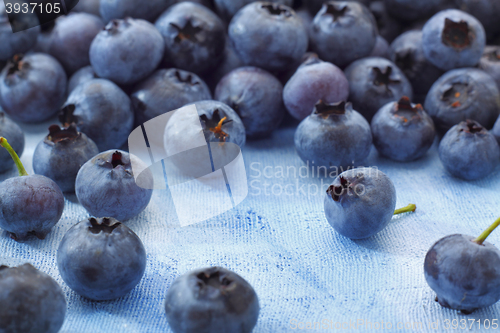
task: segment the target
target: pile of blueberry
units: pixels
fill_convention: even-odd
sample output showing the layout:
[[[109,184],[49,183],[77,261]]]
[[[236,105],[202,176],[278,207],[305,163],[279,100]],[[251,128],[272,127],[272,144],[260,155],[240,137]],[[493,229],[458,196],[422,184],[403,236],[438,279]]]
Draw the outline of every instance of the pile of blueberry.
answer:
[[[140,238],[123,223],[143,212],[152,197],[153,177],[149,170],[141,174],[143,186],[138,186],[131,165],[143,163],[127,151],[127,138],[133,129],[165,113],[194,103],[207,142],[231,142],[243,147],[246,141],[267,138],[284,122],[297,125],[294,142],[299,158],[312,165],[348,169],[350,165],[363,165],[373,145],[384,158],[406,163],[423,157],[439,136],[439,156],[445,169],[454,177],[472,181],[490,175],[500,163],[500,0],[370,0],[346,1],[300,0],[253,1],[249,0],[80,0],[73,13],[40,26],[13,34],[5,6],[0,2],[0,147],[0,173],[17,166],[19,174],[0,183],[0,225],[14,240],[25,241],[34,236],[43,239],[60,219],[64,208],[64,193],[74,192],[90,216],[69,229],[58,248],[57,267],[65,283],[80,296],[93,300],[111,300],[125,295],[140,282],[146,266],[146,253]],[[191,271],[177,278],[166,295],[165,311],[173,332],[252,332],[260,310],[257,296],[250,284],[237,274],[219,266]],[[425,276],[442,306],[469,312],[500,300],[500,250],[483,241],[500,222],[496,221],[481,237],[454,235],[443,238],[430,249],[425,260]],[[396,190],[390,178],[375,168],[353,168],[337,176],[325,194],[324,209],[327,220],[339,234],[354,239],[370,237],[384,228],[394,214],[415,211],[415,204],[395,211]],[[49,277],[28,264],[13,268],[0,266],[0,332],[57,332],[64,321],[66,304],[59,286]],[[38,123],[58,119],[35,149],[33,159],[34,176],[27,174],[19,159],[24,149],[24,134],[16,122]],[[188,124],[168,124],[189,135]],[[37,311],[24,307],[25,301],[37,305]],[[473,273],[464,266],[473,261]]]

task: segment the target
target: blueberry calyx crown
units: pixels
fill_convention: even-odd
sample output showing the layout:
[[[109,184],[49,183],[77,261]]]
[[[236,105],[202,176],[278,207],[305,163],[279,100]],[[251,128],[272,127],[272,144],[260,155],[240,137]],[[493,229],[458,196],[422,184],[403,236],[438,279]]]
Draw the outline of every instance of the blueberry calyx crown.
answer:
[[[174,23],[169,24],[177,30],[177,34],[174,40],[177,44],[184,40],[188,40],[194,43],[200,42],[197,36],[199,32],[203,31],[203,28],[196,26],[196,27],[192,25],[191,18],[190,20],[189,18],[183,28]]]
[[[452,47],[456,49],[463,49],[469,47],[471,44],[471,32],[467,22],[462,20],[458,22],[455,22],[445,17],[445,22],[444,27],[442,33],[442,41],[444,45]]]
[[[199,273],[196,276],[197,280],[196,283],[201,293],[204,293],[209,286],[218,290],[224,295],[225,291],[233,282],[225,273],[221,272],[218,267],[214,267]]]
[[[181,71],[176,70],[174,74],[177,79],[179,82],[187,84],[191,86],[198,85],[201,83],[195,79],[192,74],[188,74],[184,77],[183,78],[180,72]]]
[[[372,69],[375,75],[374,74],[373,84],[376,86],[385,86],[386,90],[392,95],[392,91],[388,88],[392,84],[398,83],[402,82],[398,79],[392,79],[391,76],[393,70],[391,66],[387,66],[385,70],[386,71],[384,71],[378,67],[373,67]]]
[[[451,107],[456,108],[460,107],[467,102],[467,97],[468,83],[454,83],[450,88],[443,92],[441,99],[442,100],[448,103]]]
[[[8,67],[7,76],[10,76],[17,73],[22,72],[23,69],[27,69],[30,68],[30,64],[24,61],[23,62],[24,55],[22,54],[17,54],[13,56],[13,57],[9,62]]]
[[[122,166],[126,165],[125,164],[122,159],[123,156],[122,155],[119,151],[115,151],[112,155],[111,160],[111,162],[110,162],[113,168],[115,168],[120,165]]]
[[[342,176],[339,176],[340,184],[339,186],[333,185],[329,186],[326,192],[332,199],[336,202],[340,201],[340,197],[344,192],[351,185],[349,181]]]
[[[408,73],[413,73],[417,70],[413,67],[415,66],[414,60],[414,56],[412,50],[403,50],[405,51],[398,52],[396,53],[395,58],[395,63],[403,72]]]
[[[468,119],[465,121],[460,123],[459,126],[459,132],[463,132],[473,134],[479,133],[483,133],[486,131],[484,127],[479,124],[478,122]]]
[[[265,4],[260,7],[266,10],[267,10],[270,15],[275,16],[280,16],[282,15],[286,17],[290,17],[293,15],[292,14],[289,9],[279,4],[275,3],[268,3],[270,4]]]
[[[200,120],[205,124],[205,128],[207,128],[214,133],[215,137],[221,142],[225,142],[229,135],[229,134],[223,131],[222,126],[232,121],[233,120],[227,120],[227,116],[221,118],[219,109],[216,109],[213,113],[211,120],[205,115],[200,115]]]
[[[318,115],[324,119],[328,119],[331,115],[343,115],[347,112],[345,111],[350,108],[351,104],[344,101],[343,101],[336,103],[327,103],[322,100],[319,100],[314,109],[313,114],[317,114]]]
[[[323,5],[327,7],[326,8],[324,15],[331,15],[333,18],[333,22],[335,22],[341,17],[345,15],[345,14],[348,10],[349,9],[347,5],[339,6],[336,4],[330,3],[326,3]]]
[[[306,66],[322,63],[323,61],[319,59],[318,55],[315,53],[307,53],[302,57],[301,66]]]
[[[62,128],[58,125],[51,125],[48,130],[49,130],[49,133],[45,140],[50,142],[57,143],[61,142],[68,143],[78,138],[81,134],[77,130],[76,126],[73,122],[70,126]]]
[[[101,231],[106,234],[111,234],[121,223],[118,221],[114,219],[105,217],[105,218],[98,219],[94,218],[89,218],[89,223],[90,221],[91,226],[88,227],[89,231],[94,234],[99,234]]]
[[[395,117],[401,119],[405,123],[411,122],[413,120],[417,120],[421,118],[419,114],[423,109],[421,104],[417,104],[413,106],[410,100],[407,96],[403,96],[398,102],[395,102],[393,113]]]
[[[120,31],[122,26],[125,27],[130,25],[130,17],[126,17],[123,19],[114,19],[109,22],[103,29],[103,30],[108,32],[110,34],[116,34]]]
[[[58,117],[60,122],[65,126],[63,127],[68,127],[73,123],[77,124],[77,117],[73,114],[77,107],[73,104],[69,104],[61,109],[61,112],[60,112]]]

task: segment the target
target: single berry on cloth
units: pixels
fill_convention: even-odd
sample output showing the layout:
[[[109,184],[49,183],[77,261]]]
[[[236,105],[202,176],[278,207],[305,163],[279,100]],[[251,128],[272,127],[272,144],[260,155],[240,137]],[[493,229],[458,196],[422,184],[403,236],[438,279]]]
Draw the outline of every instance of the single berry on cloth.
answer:
[[[135,156],[123,151],[117,150],[108,150],[95,156],[83,165],[78,172],[75,183],[75,192],[79,201],[86,210],[93,216],[99,216],[112,217],[120,221],[124,221],[136,216],[142,212],[149,203],[152,195],[153,183],[153,176],[150,169],[145,166],[143,162]],[[132,164],[138,169],[145,170],[138,175],[134,175]]]
[[[68,286],[79,295],[89,299],[99,301],[116,299],[129,293],[140,281],[144,274],[146,266],[146,252],[140,239],[132,230],[114,218],[95,218],[91,217],[82,221],[70,228],[64,236],[57,251],[57,264],[61,277]]]
[[[500,223],[500,217],[477,238],[469,235],[455,234],[444,237],[437,241],[429,250],[426,255],[424,265],[425,278],[428,284],[437,294],[436,300],[441,306],[452,309],[459,310],[464,314],[469,314],[478,309],[493,305],[500,300],[500,250],[492,244],[484,241]]]
[[[269,2],[258,1],[250,3],[238,11],[232,19],[228,29],[229,37],[236,52],[244,63],[248,65],[262,68],[271,72],[283,72],[298,62],[307,50],[308,44],[308,37],[306,29],[302,22],[293,9],[287,6]]]
[[[56,59],[49,55],[40,53],[33,53],[26,55],[16,55],[4,68],[0,77],[0,104],[3,109],[10,117],[16,121],[31,123],[41,122],[55,115],[63,103],[66,96],[66,89],[67,79],[66,74],[63,68]]]
[[[61,218],[64,206],[64,197],[62,192],[56,183],[49,178],[41,175],[28,175],[15,151],[12,148],[5,138],[0,137],[0,146],[4,147],[10,154],[19,171],[19,176],[6,179],[0,183],[0,228],[10,233],[11,239],[22,241],[26,239],[29,235],[33,235],[40,239],[44,239],[53,227]]]
[[[13,121],[4,114],[0,108],[0,137],[3,137],[12,143],[12,147],[18,156],[21,156],[24,150],[25,146],[25,138],[24,133],[20,127]],[[1,149],[0,152],[0,174],[10,170],[14,166],[14,162],[7,150]]]
[[[420,104],[412,104],[408,97],[403,97],[397,102],[390,102],[383,107],[376,113],[371,122],[371,127],[374,145],[380,154],[393,160],[405,162],[415,160],[422,157],[429,149],[433,144],[435,136],[435,129],[434,124],[430,116],[425,112]]]
[[[452,127],[445,135],[442,139],[439,145],[439,156],[444,167],[453,176],[466,180],[474,180],[483,178],[493,172],[500,162],[500,147],[494,136],[476,121],[468,120],[460,123]]]
[[[318,54],[320,58],[342,68],[359,59],[369,56],[375,46],[378,33],[375,19],[367,7],[358,2],[340,1],[332,1],[324,3],[321,9],[316,15],[309,29],[311,49]]]
[[[165,301],[165,309],[168,322],[174,333],[251,333],[257,322],[260,308],[257,294],[251,285],[239,275],[227,269],[220,267],[210,267],[190,271],[176,278],[167,293]]]
[[[405,96],[413,100],[413,92],[411,84],[401,70],[393,63],[385,58],[375,57],[371,57],[358,60],[354,62],[346,68],[344,73],[349,82],[349,100],[353,103],[353,108],[359,112],[370,122],[375,113],[383,106],[392,101],[396,101]]]
[[[388,225],[393,215],[413,211],[415,211],[416,206],[412,204],[395,211],[396,199],[396,191],[393,183],[387,175],[376,168],[355,168],[345,171],[337,176],[327,191],[324,201],[324,209],[326,218],[328,222],[337,232],[346,237],[353,239],[362,239],[370,237],[381,231]]]
[[[288,111],[295,119],[302,120],[309,116],[314,108],[315,105],[320,99],[326,103],[335,103],[346,100],[349,95],[349,83],[343,72],[336,66],[328,62],[322,61],[315,54],[311,54],[298,68],[285,85],[283,92],[283,100]]]
[[[240,117],[244,125],[247,138],[252,139],[257,139],[267,137],[279,126],[285,114],[285,108],[283,104],[283,86],[279,80],[271,74],[266,71],[256,67],[249,67],[241,67],[232,71],[221,79],[216,88],[215,95],[215,99],[220,101],[230,106]]]
[[[481,70],[473,68],[463,68],[449,71],[444,74],[433,84],[425,99],[424,108],[433,119],[437,128],[442,131],[446,131],[457,124],[468,119],[475,120],[488,129],[491,129],[499,115],[500,109],[500,92],[493,78],[485,72]]]
[[[58,333],[64,322],[67,307],[66,300],[62,289],[52,277],[38,270],[28,263],[17,267],[0,266],[0,332],[5,333]]]
[[[334,172],[340,169],[345,170],[350,166],[359,165],[367,158],[370,152],[372,143],[372,136],[369,124],[363,116],[353,109],[350,103],[342,102],[329,104],[319,100],[312,113],[300,123],[295,133],[294,139],[295,147],[300,158],[311,167],[318,167],[333,168]],[[328,175],[331,170],[325,171]]]
[[[83,133],[77,131],[75,123],[66,128],[61,128],[57,125],[53,125],[49,127],[49,133],[37,146],[33,155],[33,169],[36,174],[43,175],[53,180],[60,188],[64,192],[74,192],[75,188],[75,182],[77,174],[82,165],[99,153],[96,144]]]
[[[427,21],[422,29],[422,44],[425,56],[434,65],[442,70],[447,71],[455,68],[476,66],[482,56],[486,42],[486,38],[484,29],[480,22],[474,17],[467,13],[456,9],[447,9],[439,12],[432,17]]]

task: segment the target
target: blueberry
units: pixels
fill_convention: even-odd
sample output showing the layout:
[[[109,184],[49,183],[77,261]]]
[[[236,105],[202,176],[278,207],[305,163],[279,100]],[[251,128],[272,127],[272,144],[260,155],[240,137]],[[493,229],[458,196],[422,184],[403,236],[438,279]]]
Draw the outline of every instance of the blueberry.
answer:
[[[479,63],[479,68],[483,70],[491,76],[493,77],[500,91],[500,46],[486,46],[482,57]]]
[[[99,151],[95,143],[84,134],[77,131],[76,125],[72,124],[69,128],[61,128],[57,125],[53,125],[49,127],[49,133],[37,146],[33,155],[33,169],[36,174],[43,175],[53,180],[63,192],[73,192],[75,189],[75,180],[80,167],[90,159],[99,153]]]
[[[161,15],[156,21],[155,25],[163,37],[165,46],[165,56],[164,61],[172,64],[177,68],[200,74],[207,72],[217,66],[222,61],[224,53],[226,40],[225,28],[220,18],[204,6],[200,4],[189,2],[182,2],[172,6]]]
[[[62,192],[55,182],[45,176],[37,175],[28,175],[17,155],[5,138],[0,137],[0,146],[6,148],[14,161],[19,171],[19,176],[15,177],[9,178],[0,183],[0,221],[0,227],[9,233],[14,240],[25,240],[29,234],[34,235],[40,239],[44,239],[51,229],[59,220],[62,214],[64,206],[64,197]]]
[[[333,104],[329,104],[321,101],[316,105],[312,114],[303,120],[299,125],[295,133],[294,141],[296,149],[300,158],[311,166],[346,169],[351,165],[363,163],[370,151],[372,142],[372,137],[369,124],[357,111],[353,110],[350,103],[341,102]]]
[[[257,295],[251,285],[239,275],[222,267],[211,267],[191,271],[176,278],[167,292],[165,303],[166,316],[171,329],[175,333],[250,333],[253,329],[257,322],[260,308]]]
[[[307,0],[303,2],[305,3],[304,4],[310,12],[311,14],[316,15],[319,11],[324,3],[328,1],[322,0]],[[366,6],[370,3],[371,0],[360,0],[357,2],[359,2]],[[353,0],[346,0],[349,1],[355,1]]]
[[[390,50],[390,58],[402,71],[409,80],[413,89],[415,99],[423,101],[426,95],[433,84],[444,72],[429,62],[425,57],[422,45],[422,32],[419,30],[411,30],[402,34],[391,43]]]
[[[236,13],[236,12],[242,8],[246,5],[252,2],[254,0],[214,0],[215,6],[218,13],[221,17],[229,21]],[[270,0],[269,2],[282,4],[292,8],[293,0]]]
[[[140,281],[144,274],[146,266],[146,254],[144,246],[138,236],[129,228],[114,218],[95,218],[91,217],[79,222],[67,231],[62,240],[57,251],[57,264],[61,277],[68,286],[79,295],[95,301],[112,300],[123,296],[130,292]]]
[[[485,30],[487,35],[492,37],[500,33],[500,26],[498,23],[498,17],[500,17],[500,2],[496,0],[455,0],[458,7],[459,8],[464,11],[467,12],[479,20],[483,26]]]
[[[3,112],[0,112],[0,137],[4,137],[10,142],[12,142],[12,147],[19,157],[21,156],[24,150],[25,144],[25,138],[24,133],[20,127],[13,121],[9,118],[7,118]],[[0,173],[3,173],[9,170],[13,167],[14,163],[7,150],[1,149],[0,152]]]
[[[167,112],[178,109],[186,104],[202,100],[210,100],[212,96],[208,87],[196,74],[178,69],[172,68],[158,70],[148,78],[137,85],[131,95],[131,98],[135,113],[135,121],[138,126],[150,120]]]
[[[468,120],[460,123],[452,127],[445,135],[441,141],[439,147],[439,156],[443,165],[447,171],[455,177],[467,180],[474,180],[484,178],[494,170],[499,163],[500,159],[500,149],[495,137],[476,121]]]
[[[312,111],[316,103],[321,100],[327,103],[333,103],[348,99],[349,93],[349,83],[343,72],[336,66],[328,62],[322,61],[316,57],[312,56],[302,64],[284,86],[283,97],[285,105],[289,113],[295,118],[301,120],[305,119]]]
[[[144,20],[136,19],[126,18],[122,20],[113,20],[107,24],[105,28],[97,34],[90,47],[90,63],[99,77],[108,79],[116,83],[125,85],[135,83],[148,76],[155,70],[162,60],[164,52],[164,43],[161,35],[152,24]]]
[[[439,68],[446,71],[454,68],[475,66],[479,62],[485,46],[485,32],[483,27],[477,19],[466,13],[456,9],[447,9],[439,12],[427,21],[422,30],[422,44],[425,56],[430,62]]]
[[[492,130],[492,134],[494,135],[497,140],[500,146],[500,116],[499,118],[496,122]]]
[[[380,108],[391,101],[396,101],[405,96],[413,100],[413,91],[410,83],[401,70],[393,63],[385,58],[375,57],[361,59],[356,61],[346,68],[344,72],[349,82],[349,89],[350,93],[349,100],[353,103],[353,108],[357,110],[369,121]]]
[[[324,4],[322,8],[316,15],[310,28],[310,40],[312,50],[318,54],[321,59],[331,62],[340,67],[344,67],[356,60],[369,56],[375,45],[378,32],[375,19],[369,10],[359,2],[331,1]]]
[[[3,0],[0,4],[0,61],[5,61],[11,59],[14,55],[27,52],[37,43],[37,38],[40,32],[40,27],[38,26],[25,30],[14,33],[8,17],[5,11],[4,3]],[[23,24],[20,20],[19,24]]]
[[[376,43],[369,56],[372,57],[382,57],[388,59],[390,59],[390,47],[388,43],[384,38],[379,35],[378,35],[376,39]]]
[[[100,16],[100,4],[101,0],[80,0],[76,6],[74,7],[73,11],[78,12],[82,12],[92,14],[98,16]]]
[[[236,52],[246,65],[260,67],[271,72],[278,72],[285,71],[299,61],[308,48],[308,38],[306,29],[297,15],[290,7],[283,5],[269,2],[257,1],[249,4],[238,11],[231,21],[229,28],[229,37]]]
[[[231,43],[226,43],[225,49],[222,62],[213,70],[204,75],[204,80],[214,92],[217,85],[222,78],[223,77],[230,72],[235,69],[244,66],[244,64],[232,47]]]
[[[146,1],[128,0],[100,0],[99,12],[102,18],[107,22],[108,22],[114,19],[122,19],[128,17],[153,21],[165,10],[170,6],[176,2],[176,0],[150,0]]]
[[[71,123],[76,123],[78,131],[84,133],[97,144],[100,151],[121,147],[127,140],[129,135],[132,130],[134,121],[134,115],[129,97],[116,85],[110,81],[102,79],[95,79],[83,83],[79,85],[72,91],[63,107],[59,117],[60,121],[68,127]]]
[[[500,223],[499,219],[477,238],[468,235],[456,234],[447,236],[437,241],[429,250],[426,255],[424,265],[425,278],[428,284],[437,294],[436,300],[443,307],[459,310],[466,315],[477,309],[492,305],[500,299],[500,251],[493,245],[484,241],[488,236]]]
[[[215,99],[220,101],[230,106],[240,117],[244,125],[247,138],[252,139],[262,138],[270,135],[280,124],[284,116],[285,110],[283,103],[283,87],[280,81],[271,74],[264,70],[254,67],[241,67],[224,76],[217,86],[215,93]]]
[[[355,168],[343,172],[337,176],[327,191],[324,202],[324,209],[327,221],[337,232],[346,237],[353,239],[360,239],[367,238],[377,233],[386,227],[394,214],[405,213],[416,209],[415,205],[411,204],[404,208],[395,211],[396,199],[396,191],[393,183],[388,176],[376,168]]]
[[[380,1],[371,1],[368,6],[371,12],[374,17],[377,24],[379,35],[386,39],[390,43],[398,36],[399,36],[403,28],[402,23],[397,20],[388,14],[384,1]]]
[[[398,19],[404,22],[407,21],[413,21],[419,19],[424,19],[428,16],[434,14],[438,10],[440,5],[444,1],[440,0],[420,0],[416,1],[412,0],[384,0],[387,9],[389,14]]]
[[[153,177],[151,171],[145,166],[141,168],[144,163],[135,156],[123,151],[115,150],[109,150],[95,156],[84,164],[78,172],[75,184],[75,192],[79,201],[86,210],[93,216],[103,216],[116,218],[120,221],[124,221],[136,216],[144,210],[149,203],[152,195],[153,183]],[[132,167],[134,163],[134,169],[144,169],[144,171],[138,175],[134,175]]]
[[[432,145],[435,137],[435,129],[434,124],[430,116],[425,112],[420,104],[412,104],[407,97],[403,97],[397,102],[390,102],[383,107],[376,113],[371,122],[371,127],[374,145],[380,154],[393,160],[405,162],[414,160],[423,156],[429,149]]]
[[[95,37],[103,28],[104,24],[100,18],[91,14],[83,13],[76,13],[68,16],[62,16],[57,19],[55,26],[51,33],[51,39],[49,49],[49,53],[58,60],[68,73],[70,74],[85,66],[90,65],[89,52],[91,43]]]
[[[38,122],[43,121],[55,115],[64,101],[65,96],[67,79],[63,68],[52,56],[40,53],[36,53],[23,56],[15,56],[13,60],[3,69],[0,79],[0,103],[5,112],[16,121],[27,122]]]
[[[63,324],[66,312],[66,300],[62,289],[52,277],[38,270],[29,263],[16,267],[0,266],[0,329],[2,333],[34,333],[38,332],[51,333],[58,333]]]
[[[70,78],[68,82],[68,88],[67,90],[69,95],[79,84],[80,84],[99,77],[95,74],[93,67],[92,69],[92,66],[85,66],[74,73]]]
[[[445,131],[462,121],[469,119],[475,120],[488,129],[492,127],[499,114],[500,108],[500,94],[497,86],[492,77],[481,70],[470,68],[463,68],[450,71],[441,76],[433,85],[427,95],[424,106],[425,109],[433,119],[436,125],[440,130]]]

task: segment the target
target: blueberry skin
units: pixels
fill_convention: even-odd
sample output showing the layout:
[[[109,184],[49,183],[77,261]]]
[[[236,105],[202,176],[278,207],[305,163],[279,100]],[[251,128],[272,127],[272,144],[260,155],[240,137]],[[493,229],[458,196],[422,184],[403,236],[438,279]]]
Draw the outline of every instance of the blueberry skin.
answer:
[[[257,322],[260,308],[257,294],[250,284],[239,275],[222,267],[211,267],[194,270],[177,277],[168,290],[165,301],[165,309],[168,323],[174,333],[250,333],[253,329]]]
[[[68,94],[70,94],[79,84],[98,78],[97,74],[95,74],[94,69],[90,65],[82,68],[75,72],[70,78],[68,82]]]
[[[63,68],[52,56],[40,53],[34,53],[24,56],[17,57],[6,65],[2,72],[0,79],[0,104],[4,110],[10,117],[16,121],[31,123],[40,122],[45,120],[55,115],[64,102],[66,90],[67,78]]]
[[[306,0],[308,1],[304,1],[304,5],[305,5],[312,15],[316,15],[318,13],[322,6],[326,1],[324,0]],[[368,6],[371,0],[356,0],[366,6]]]
[[[442,238],[434,244],[426,254],[424,265],[424,272],[427,283],[437,294],[437,300],[442,307],[459,310],[467,315],[477,309],[495,304],[500,298],[500,251],[492,244],[485,242],[481,245],[474,242],[475,237],[459,234],[454,234]]]
[[[439,156],[443,165],[448,172],[455,177],[467,180],[474,180],[484,178],[494,170],[500,161],[500,148],[494,136],[477,122],[469,120],[467,120],[452,127],[445,135],[441,141],[439,147]]]
[[[378,32],[375,19],[369,10],[365,6],[358,2],[336,1],[331,1],[324,4],[320,11],[317,13],[309,30],[310,41],[312,50],[318,54],[321,59],[331,62],[336,65],[343,68],[356,60],[369,56],[376,43]]]
[[[19,332],[28,333],[58,333],[63,324],[67,308],[65,296],[61,288],[53,278],[46,274],[38,270],[30,264],[24,264],[17,267],[0,266],[0,332],[5,333],[15,333]]]
[[[0,136],[6,138],[7,140],[19,157],[21,156],[24,150],[25,144],[25,138],[24,133],[20,127],[13,121],[9,118],[7,118],[3,112],[0,112]],[[14,162],[11,157],[7,150],[2,148],[0,151],[0,173],[3,173],[12,169]]]
[[[95,156],[84,164],[78,172],[75,183],[75,192],[79,201],[86,210],[93,216],[103,216],[112,217],[120,221],[124,221],[134,217],[141,213],[148,205],[152,195],[153,183],[153,177],[151,171],[145,166],[143,171],[135,181],[132,165],[143,166],[144,163],[135,156],[123,151],[117,150],[108,150]]]
[[[62,16],[57,19],[55,26],[51,33],[51,40],[49,48],[49,54],[56,58],[70,75],[79,69],[90,64],[89,53],[91,43],[96,36],[104,28],[104,22],[98,17],[94,15],[85,13],[75,13],[68,16]]]
[[[387,12],[386,7],[384,1],[372,1],[366,6],[369,6],[369,9],[374,17],[377,24],[379,35],[386,39],[390,43],[397,37],[400,35],[403,29],[402,23],[397,20],[393,17]]]
[[[369,56],[372,57],[382,57],[388,59],[390,59],[390,47],[388,43],[382,36],[378,35],[376,39],[376,42],[374,47]]]
[[[98,16],[102,16],[100,14],[100,4],[101,0],[82,0],[78,2],[78,3],[73,9],[74,12],[83,12],[91,14]]]
[[[126,85],[135,83],[145,78],[153,72],[159,65],[163,57],[165,47],[161,35],[152,24],[144,20],[138,19],[126,18],[122,20],[114,20],[108,23],[104,29],[99,32],[92,42],[90,48],[90,63],[99,77],[105,78],[119,84]]]
[[[257,1],[249,4],[238,11],[231,21],[228,29],[231,42],[236,52],[244,63],[251,66],[259,67],[271,72],[280,72],[285,71],[299,61],[307,50],[308,44],[307,32],[301,20],[290,7],[269,2]]]
[[[144,275],[146,264],[146,254],[144,246],[138,236],[129,228],[114,218],[95,218],[91,217],[81,221],[68,230],[60,243],[57,253],[57,265],[61,276],[65,283],[74,291],[81,296],[94,301],[112,300],[123,296],[130,292],[140,281]]]
[[[401,21],[414,21],[420,19],[425,19],[428,15],[432,15],[438,10],[442,0],[421,0],[417,1],[411,0],[384,0],[385,6],[387,9],[389,14]]]
[[[405,96],[413,100],[413,91],[410,83],[401,70],[393,63],[385,58],[375,57],[370,57],[355,61],[345,69],[344,73],[349,82],[349,88],[350,94],[349,99],[352,103],[354,109],[359,111],[369,122],[375,113],[383,106],[392,101],[396,101]]]
[[[64,197],[62,192],[55,182],[45,176],[39,175],[31,175],[29,176],[20,176],[7,179],[0,183],[0,218],[0,227],[11,234],[11,238],[22,241],[26,239],[29,234],[33,234],[40,239],[44,239],[51,229],[59,220],[62,214],[64,206]]]
[[[427,95],[424,106],[425,109],[433,119],[436,125],[440,130],[445,131],[462,121],[469,119],[475,120],[488,129],[492,127],[499,115],[500,107],[500,94],[497,86],[491,76],[481,70],[472,68],[465,68],[450,71],[441,76],[433,85]]]
[[[447,9],[439,12],[429,19],[424,26],[422,30],[422,44],[425,56],[432,64],[441,69],[447,71],[455,68],[464,67],[473,67],[478,63],[483,53],[486,41],[485,31],[480,22],[472,16],[466,13],[456,9]]]
[[[467,12],[479,20],[483,26],[488,36],[492,37],[499,33],[500,33],[500,26],[498,23],[498,18],[500,15],[500,2],[493,0],[455,0],[457,7],[466,12]]]
[[[311,166],[331,168],[341,168],[345,170],[354,164],[358,165],[364,161],[369,154],[372,142],[372,137],[369,123],[357,111],[353,110],[350,103],[341,102],[336,104],[326,104],[320,101],[316,106],[312,114],[303,120],[299,125],[295,133],[294,141],[297,152],[300,158]]]
[[[497,140],[500,146],[500,116],[499,118],[496,122],[492,130],[492,134],[494,135]]]
[[[425,100],[425,96],[434,83],[444,72],[429,62],[425,57],[422,45],[422,32],[419,30],[411,30],[402,34],[391,43],[390,50],[390,60],[394,62],[403,72],[410,82],[412,86],[415,96],[421,100]]]
[[[280,124],[283,119],[285,112],[283,101],[283,86],[279,80],[271,74],[266,71],[256,67],[241,67],[224,76],[217,86],[215,92],[215,99],[220,101],[230,106],[238,115],[241,119],[245,128],[246,135],[248,139],[257,139],[268,137]]]
[[[150,0],[146,1],[128,0],[100,0],[99,12],[104,21],[108,22],[114,19],[122,19],[128,17],[132,17],[138,19],[143,19],[152,22],[164,11],[170,6],[177,2],[174,0]]]
[[[223,18],[229,21],[236,13],[239,10],[254,0],[213,0],[218,14]],[[285,5],[289,7],[293,7],[293,0],[270,0],[269,2]]]
[[[478,67],[483,70],[491,76],[492,76],[496,83],[500,91],[500,46],[486,46],[483,55],[480,60]]]
[[[407,162],[421,158],[429,149],[432,145],[435,137],[435,127],[431,118],[423,109],[421,105],[411,104],[408,98],[403,97],[399,102],[390,102],[383,107],[376,113],[371,122],[371,127],[374,145],[380,154],[390,159],[403,162]]]
[[[226,39],[225,28],[220,18],[207,8],[200,4],[189,2],[182,2],[172,6],[168,9],[156,20],[155,25],[163,37],[165,48],[164,62],[173,64],[174,67],[199,74],[206,73],[221,63],[224,54]]]
[[[374,235],[386,227],[390,221],[394,213],[396,202],[396,190],[390,178],[382,172],[375,168],[357,168],[345,171],[336,178],[328,189],[324,202],[324,207],[326,218],[329,223],[337,232],[346,237],[353,239],[362,239],[370,237]]]
[[[121,147],[126,142],[134,124],[134,114],[130,99],[118,86],[110,81],[102,79],[93,79],[77,86],[71,93],[65,103],[59,116],[60,121],[65,125],[76,124],[78,131],[85,133],[91,139],[96,143],[100,151]]]
[[[314,108],[315,104],[320,100],[329,103],[333,103],[348,99],[349,94],[349,83],[343,72],[336,66],[328,62],[325,62],[313,56],[305,61],[297,70],[285,85],[283,93],[283,100],[288,111],[295,119],[302,120],[309,116]]]
[[[131,95],[131,99],[135,114],[135,119],[136,125],[140,125],[150,120],[167,112],[178,109],[186,104],[202,100],[206,100],[213,99],[209,89],[200,77],[193,73],[178,69],[171,68],[158,70],[145,80],[138,84]]]
[[[0,61],[5,61],[11,59],[14,55],[26,52],[36,45],[38,36],[40,33],[40,27],[38,26],[15,33],[12,32],[12,28],[9,22],[8,16],[6,15],[5,10],[4,3],[1,1],[0,6]]]
[[[49,133],[37,146],[33,155],[33,169],[36,174],[43,175],[53,180],[63,192],[74,192],[75,188],[75,180],[80,167],[90,159],[99,153],[98,146],[83,133],[78,132],[74,124],[69,127],[61,129],[58,125],[53,125],[49,127]]]

